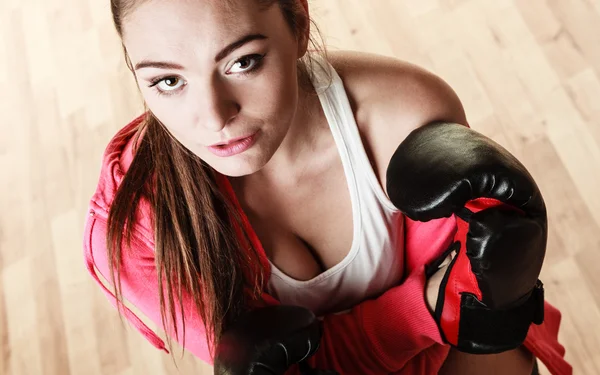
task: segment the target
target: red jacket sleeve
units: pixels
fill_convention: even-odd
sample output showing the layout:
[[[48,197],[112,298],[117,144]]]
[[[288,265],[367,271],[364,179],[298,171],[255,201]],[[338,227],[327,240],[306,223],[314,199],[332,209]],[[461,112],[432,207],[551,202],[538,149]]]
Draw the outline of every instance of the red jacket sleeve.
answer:
[[[124,300],[133,306],[154,323],[157,327],[162,328],[158,288],[157,273],[154,262],[153,247],[143,235],[134,236],[131,246],[125,248],[127,260],[123,262],[121,274],[121,290]],[[104,218],[95,215],[88,218],[85,231],[84,240],[85,261],[88,271],[100,286],[108,298],[115,307],[119,304],[112,291],[106,241],[107,224]],[[182,316],[177,312],[177,323],[179,334],[177,341],[182,345],[185,338],[185,348],[203,361],[212,364],[209,354],[204,325],[200,317],[195,311],[190,299],[183,300],[185,312],[185,336],[182,335]],[[131,310],[122,304],[121,311],[125,317],[147,340],[157,348],[168,352],[163,340],[152,330]],[[167,333],[175,339],[174,330],[170,329]],[[105,279],[103,284],[98,273]],[[105,286],[108,281],[109,287]]]

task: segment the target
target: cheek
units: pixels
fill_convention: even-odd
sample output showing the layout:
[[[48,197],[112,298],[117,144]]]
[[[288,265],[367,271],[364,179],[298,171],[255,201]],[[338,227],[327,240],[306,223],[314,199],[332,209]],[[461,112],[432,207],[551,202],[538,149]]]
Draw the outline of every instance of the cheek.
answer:
[[[186,105],[184,100],[179,99],[159,98],[150,97],[146,99],[146,104],[158,120],[165,125],[172,135],[176,137],[179,141],[184,141],[189,135],[194,114],[190,106]]]
[[[171,135],[180,143],[185,147],[191,150],[194,150],[196,141],[190,127],[185,125],[190,123],[189,120],[182,111],[175,111],[167,105],[162,104],[151,106],[147,105],[154,115],[164,126]]]
[[[263,120],[279,122],[289,120],[294,114],[296,109],[298,96],[298,86],[295,65],[287,62],[277,64],[277,69],[273,69],[261,77],[260,83],[260,87],[247,95],[253,103],[252,107],[261,109],[257,115],[261,116]]]

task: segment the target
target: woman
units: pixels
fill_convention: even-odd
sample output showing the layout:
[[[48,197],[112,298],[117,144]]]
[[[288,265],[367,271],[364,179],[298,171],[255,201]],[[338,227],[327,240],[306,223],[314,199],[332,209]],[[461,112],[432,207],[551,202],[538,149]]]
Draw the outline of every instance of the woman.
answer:
[[[556,340],[560,313],[546,303],[546,322],[531,329],[524,347],[478,357],[460,352],[446,344],[433,317],[446,265],[426,276],[424,267],[445,253],[456,231],[456,220],[440,218],[423,224],[405,218],[384,189],[390,160],[403,140],[416,129],[438,120],[468,126],[462,106],[452,89],[439,78],[414,66],[392,59],[349,52],[326,55],[309,52],[310,20],[307,0],[231,0],[161,1],[111,0],[113,16],[129,64],[148,111],[119,132],[107,147],[97,192],[93,196],[85,236],[87,267],[99,283],[95,269],[114,285],[115,293],[102,286],[114,303],[156,347],[166,349],[173,337],[200,359],[212,363],[215,346],[229,326],[253,307],[281,303],[306,307],[321,318],[325,331],[319,349],[309,361],[313,366],[348,373],[374,374],[391,373],[423,374],[486,371],[504,366],[504,372],[530,374],[533,367],[532,352],[557,374],[569,373],[570,366],[563,360],[564,350]],[[118,301],[123,297],[167,331],[167,345]]]

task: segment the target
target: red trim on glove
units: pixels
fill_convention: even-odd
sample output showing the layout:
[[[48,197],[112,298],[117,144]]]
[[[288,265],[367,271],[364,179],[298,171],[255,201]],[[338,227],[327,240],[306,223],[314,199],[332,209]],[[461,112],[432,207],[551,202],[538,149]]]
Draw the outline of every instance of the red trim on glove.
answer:
[[[440,319],[440,325],[447,341],[451,344],[457,346],[459,334],[461,302],[461,295],[466,292],[475,295],[478,300],[482,302],[482,293],[480,289],[476,278],[472,271],[470,261],[466,252],[466,243],[469,230],[469,222],[456,215],[458,229],[454,238],[454,243],[460,243],[459,250],[454,264],[450,270],[447,283],[444,292],[444,297],[442,313]],[[465,208],[474,213],[493,207],[503,206],[509,209],[519,210],[513,206],[508,205],[496,199],[490,198],[477,198],[466,203]]]

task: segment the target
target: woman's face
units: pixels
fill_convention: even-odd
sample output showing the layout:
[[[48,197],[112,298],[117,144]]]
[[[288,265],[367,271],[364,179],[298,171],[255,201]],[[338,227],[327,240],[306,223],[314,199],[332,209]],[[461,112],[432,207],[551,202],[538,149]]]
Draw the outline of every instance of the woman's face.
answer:
[[[242,176],[256,172],[268,162],[281,144],[295,116],[298,100],[297,60],[306,50],[305,44],[296,39],[285,20],[277,3],[265,10],[259,8],[256,1],[242,0],[152,0],[143,3],[125,19],[123,41],[128,52],[142,94],[149,109],[183,145],[219,172],[231,176]],[[242,141],[230,143],[242,137]],[[229,146],[217,146],[228,142]]]

